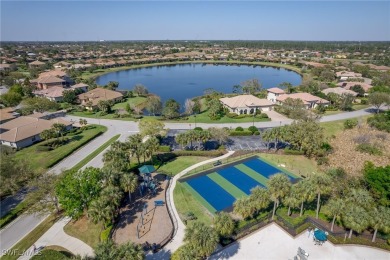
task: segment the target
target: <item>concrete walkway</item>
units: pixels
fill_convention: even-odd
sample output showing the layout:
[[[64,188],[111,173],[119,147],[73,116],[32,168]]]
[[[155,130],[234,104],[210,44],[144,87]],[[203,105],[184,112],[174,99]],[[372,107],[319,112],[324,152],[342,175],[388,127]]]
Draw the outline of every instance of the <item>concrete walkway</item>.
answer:
[[[170,186],[168,191],[169,195],[169,198],[166,198],[167,205],[170,212],[174,219],[175,232],[174,236],[170,242],[161,250],[158,253],[154,254],[149,253],[146,258],[149,259],[170,259],[170,255],[175,251],[183,244],[185,225],[181,220],[174,204],[173,192],[177,182],[177,180],[190,171],[198,167],[215,161],[224,159],[232,155],[235,151],[231,151],[226,154],[222,156],[204,161],[198,163],[189,167],[182,171],[173,178]]]
[[[44,234],[34,243],[36,248],[35,253],[33,246],[28,249],[24,254],[24,255],[18,258],[22,260],[30,259],[33,255],[38,253],[41,250],[48,246],[55,245],[60,246],[66,249],[71,252],[75,255],[86,256],[94,256],[93,249],[88,245],[82,241],[66,234],[63,229],[64,227],[71,219],[66,216],[57,222]]]

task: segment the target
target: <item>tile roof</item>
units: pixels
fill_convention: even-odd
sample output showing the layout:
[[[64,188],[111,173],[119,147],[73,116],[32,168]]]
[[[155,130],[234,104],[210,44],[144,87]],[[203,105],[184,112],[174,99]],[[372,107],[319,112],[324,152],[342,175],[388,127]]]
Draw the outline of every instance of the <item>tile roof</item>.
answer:
[[[275,87],[273,88],[271,88],[267,89],[267,91],[272,93],[279,94],[285,94],[285,91],[282,89]]]
[[[80,100],[84,100],[85,102],[92,101],[93,106],[97,105],[97,103],[101,100],[113,100],[124,96],[120,93],[119,92],[107,89],[101,88],[96,88],[92,90],[85,93],[83,93],[79,95],[78,96]]]
[[[242,107],[261,106],[273,106],[274,104],[270,101],[266,99],[260,99],[252,95],[238,95],[240,96],[220,98],[222,99],[219,100],[224,104],[232,108]]]
[[[348,94],[355,96],[357,96],[357,93],[351,90],[345,89],[341,87],[338,87],[334,88],[328,88],[321,91],[325,94],[334,93],[339,95]]]
[[[24,117],[20,117],[9,122],[11,122],[20,119],[22,119],[17,121],[19,125],[12,128],[8,131],[0,134],[0,140],[11,142],[17,142],[34,136],[39,134],[43,131],[51,128],[55,123],[59,123],[63,124],[67,126],[71,125],[72,123],[61,119],[57,119],[47,120],[38,118]],[[1,124],[0,127],[4,129]]]
[[[286,94],[279,96],[276,98],[277,100],[282,102],[284,101],[288,98],[296,99],[300,99],[306,104],[308,104],[308,102],[315,102],[324,103],[328,103],[330,102],[326,100],[316,96],[312,95],[308,93],[294,93],[292,94]]]

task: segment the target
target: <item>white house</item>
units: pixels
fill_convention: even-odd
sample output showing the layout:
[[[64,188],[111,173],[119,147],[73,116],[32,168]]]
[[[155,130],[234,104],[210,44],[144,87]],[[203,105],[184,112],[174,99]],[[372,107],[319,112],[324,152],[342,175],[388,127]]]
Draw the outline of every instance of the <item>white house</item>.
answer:
[[[252,95],[238,95],[240,96],[220,98],[220,100],[224,107],[228,109],[230,113],[235,113],[239,115],[242,114],[253,114],[256,110],[265,111],[270,111],[274,105],[272,102],[266,99],[260,99]]]
[[[270,102],[276,103],[276,99],[281,95],[285,94],[285,91],[282,89],[275,87],[273,88],[267,89],[267,100],[272,101]]]

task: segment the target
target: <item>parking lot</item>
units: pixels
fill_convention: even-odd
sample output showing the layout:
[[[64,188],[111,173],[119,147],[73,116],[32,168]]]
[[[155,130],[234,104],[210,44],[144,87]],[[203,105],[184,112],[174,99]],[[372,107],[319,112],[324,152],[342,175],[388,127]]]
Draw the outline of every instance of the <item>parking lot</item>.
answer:
[[[225,145],[226,149],[229,151],[248,150],[246,151],[261,150],[267,149],[267,145],[263,142],[260,136],[242,136],[238,137],[230,137],[228,142]]]
[[[250,151],[259,150],[263,150],[267,149],[267,144],[262,141],[261,136],[237,136],[233,137],[229,137],[229,139],[224,145],[228,151],[234,151],[243,150]],[[187,130],[169,130],[167,137],[163,139],[162,145],[166,145],[170,146],[174,150],[180,150],[183,148],[175,142],[174,136]],[[212,150],[217,148],[216,141],[209,141],[205,143],[205,150]]]

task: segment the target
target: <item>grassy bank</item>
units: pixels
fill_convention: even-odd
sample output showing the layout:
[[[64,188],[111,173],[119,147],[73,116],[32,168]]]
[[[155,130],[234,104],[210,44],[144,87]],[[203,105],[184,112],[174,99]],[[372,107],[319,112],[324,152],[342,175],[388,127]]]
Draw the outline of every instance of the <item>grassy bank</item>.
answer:
[[[328,122],[322,122],[321,125],[324,129],[325,136],[327,137],[331,137],[344,130],[344,122],[350,119],[343,119],[345,120],[340,120]],[[363,123],[367,122],[367,118],[371,117],[371,115],[367,115],[365,116],[364,116],[356,118],[357,120],[361,120],[362,124]]]
[[[210,159],[210,158],[206,157],[196,156],[179,156],[181,157],[177,157],[170,161],[165,163],[160,167],[159,166],[158,171],[162,171],[170,174],[173,176],[177,174],[187,168],[197,163]]]
[[[86,144],[93,139],[108,130],[105,126],[95,125],[90,125],[89,129],[85,130],[81,133],[70,137],[71,141],[70,142],[55,149],[50,151],[37,151],[37,147],[40,143],[35,144],[31,146],[16,152],[15,156],[18,158],[29,158],[30,164],[33,169],[36,170],[44,171],[58,163],[63,159],[68,156],[81,147]]]
[[[99,242],[100,236],[102,229],[101,225],[95,224],[88,220],[86,216],[84,216],[79,219],[78,220],[69,222],[64,228],[65,233],[69,235],[79,239],[87,244],[93,248],[96,248]]]

